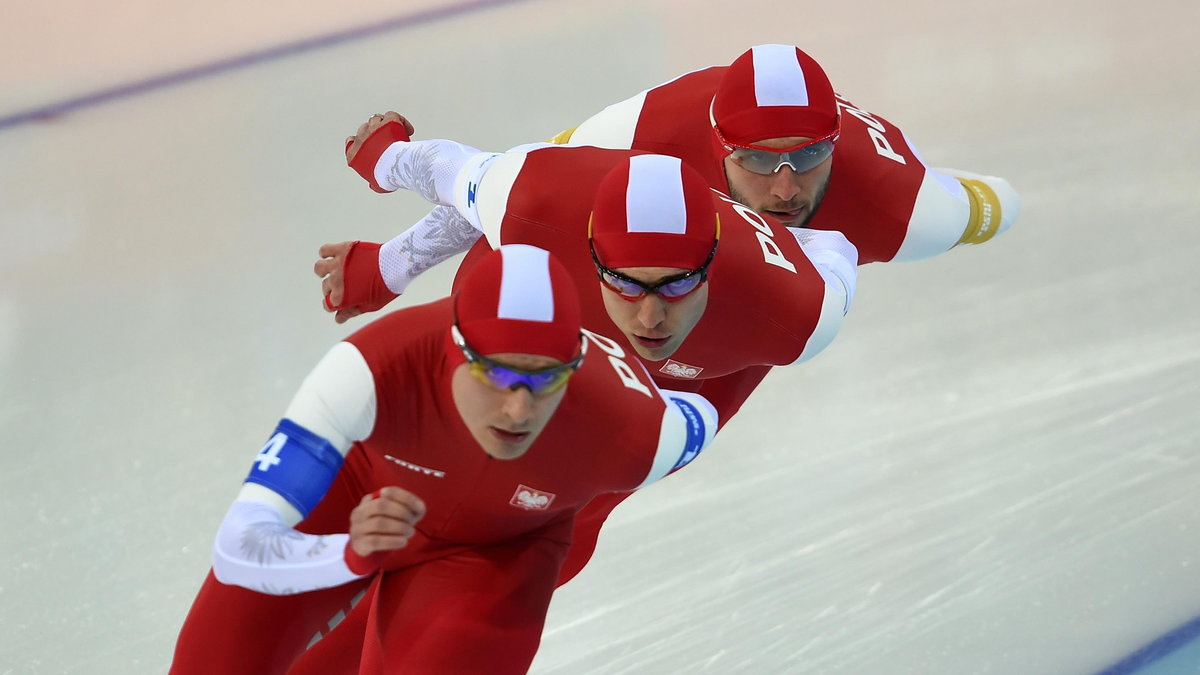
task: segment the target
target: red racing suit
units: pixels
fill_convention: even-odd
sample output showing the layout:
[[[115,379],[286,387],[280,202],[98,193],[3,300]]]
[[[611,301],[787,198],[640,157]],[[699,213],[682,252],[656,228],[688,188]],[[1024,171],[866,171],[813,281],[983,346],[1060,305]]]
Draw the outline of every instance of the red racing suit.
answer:
[[[773,365],[788,365],[810,358],[831,342],[841,325],[848,303],[846,289],[833,274],[808,256],[796,237],[798,233],[718,194],[714,200],[721,226],[718,250],[710,269],[708,302],[705,313],[678,350],[664,362],[642,362],[663,389],[697,392],[716,407],[722,424],[732,417]],[[632,349],[613,325],[602,303],[600,285],[587,243],[587,227],[595,190],[608,172],[631,152],[590,147],[550,146],[523,152],[510,152],[491,161],[475,186],[466,186],[472,195],[471,214],[489,241],[478,241],[458,270],[460,279],[478,257],[500,244],[525,243],[550,250],[572,274],[580,294],[584,326],[620,336],[622,350],[632,354]],[[605,517],[627,495],[604,495],[579,514],[571,553],[561,578],[564,583],[587,564]]]
[[[841,231],[858,249],[859,263],[920,260],[942,253],[959,243],[980,243],[1007,229],[1019,213],[1019,197],[1004,179],[949,169],[928,168],[904,133],[884,118],[861,109],[839,95],[841,133],[834,150],[829,187],[807,228]],[[615,148],[627,148],[679,157],[698,170],[714,188],[729,194],[729,187],[709,117],[710,104],[727,67],[721,65],[692,72],[606,108],[571,131],[559,135],[555,141]]]
[[[716,422],[713,410],[697,395],[660,393],[642,368],[609,339],[588,333],[589,351],[552,418],[527,452],[516,460],[495,460],[478,446],[459,416],[448,385],[458,361],[448,333],[453,313],[448,299],[387,314],[336,345],[307,378],[284,416],[294,436],[306,430],[326,446],[322,461],[337,466],[326,488],[313,470],[272,478],[297,457],[277,433],[258,457],[232,510],[268,508],[254,497],[266,490],[295,506],[299,524],[250,522],[235,526],[228,515],[214,547],[214,571],[206,580],[179,634],[172,673],[312,673],[453,672],[524,673],[534,656],[557,573],[569,547],[575,513],[599,493],[637,489],[688,462],[711,440]],[[386,556],[379,573],[363,578],[349,570],[342,556],[351,511],[365,495],[392,484],[407,489],[425,501],[426,512],[408,546]],[[347,619],[329,631],[328,621],[366,591]],[[289,495],[315,491],[319,501],[310,512]],[[329,633],[297,662],[315,633]]]

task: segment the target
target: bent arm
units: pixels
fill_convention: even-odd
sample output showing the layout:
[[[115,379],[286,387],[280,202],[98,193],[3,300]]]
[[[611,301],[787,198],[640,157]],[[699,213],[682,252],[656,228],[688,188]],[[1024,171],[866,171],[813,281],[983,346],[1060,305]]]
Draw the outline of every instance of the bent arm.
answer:
[[[474,203],[476,189],[489,164],[500,153],[487,153],[466,145],[443,139],[410,141],[406,130],[398,123],[381,125],[369,131],[360,131],[359,146],[348,163],[377,191],[389,192],[404,188],[417,193],[438,207],[415,225],[380,247],[377,272],[389,291],[398,295],[422,272],[451,257],[469,249],[483,231]],[[392,299],[367,297],[359,298],[352,294],[339,307],[363,306],[368,312]],[[342,270],[345,277],[374,273],[374,269],[354,270],[346,267]],[[346,286],[370,289],[372,284],[358,282]]]
[[[255,459],[243,487],[219,527],[213,550],[213,572],[219,581],[270,594],[292,594],[339,585],[360,577],[345,562],[349,534],[313,535],[300,532],[294,528],[318,504],[333,481],[352,443],[370,435],[375,419],[375,391],[372,373],[356,347],[344,342],[334,346],[305,379],[276,430]]]
[[[351,571],[346,562],[345,552],[350,534],[313,535],[300,532],[285,522],[289,519],[283,512],[288,509],[271,490],[263,489],[256,491],[244,490],[230,507],[218,531],[213,550],[213,573],[220,582],[272,595],[286,595],[337,586],[361,577]]]

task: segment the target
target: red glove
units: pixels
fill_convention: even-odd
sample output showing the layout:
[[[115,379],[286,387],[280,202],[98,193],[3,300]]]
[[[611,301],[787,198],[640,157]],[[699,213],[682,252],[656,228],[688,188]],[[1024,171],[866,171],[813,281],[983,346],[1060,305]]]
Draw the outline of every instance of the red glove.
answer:
[[[384,152],[394,143],[400,141],[406,142],[411,140],[403,124],[395,120],[382,125],[372,132],[363,143],[354,158],[347,163],[352,168],[369,183],[372,190],[381,193],[388,193],[392,191],[381,187],[375,179],[375,168]]]
[[[354,241],[346,255],[342,269],[343,298],[340,304],[336,306],[332,305],[329,295],[325,295],[325,306],[332,311],[349,308],[356,308],[365,313],[379,310],[398,296],[386,286],[379,269],[379,252],[381,247],[378,243]]]

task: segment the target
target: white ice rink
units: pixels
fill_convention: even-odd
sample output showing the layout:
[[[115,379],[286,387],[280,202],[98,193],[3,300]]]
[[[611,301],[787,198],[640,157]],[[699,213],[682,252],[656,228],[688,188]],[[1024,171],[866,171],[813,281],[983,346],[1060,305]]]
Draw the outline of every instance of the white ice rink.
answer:
[[[0,236],[7,278],[0,295],[0,675],[164,673],[184,615],[207,569],[212,535],[252,460],[304,375],[331,344],[364,321],[338,327],[322,310],[312,263],[320,243],[356,238],[383,241],[425,213],[415,194],[376,195],[341,161],[342,139],[370,114],[395,108],[415,121],[418,137],[453,137],[490,150],[547,137],[597,110],[684,71],[729,61],[754,42],[798,43],[823,63],[840,93],[903,128],[930,164],[1006,176],[1023,195],[1023,211],[1013,230],[989,243],[918,263],[867,266],[842,335],[813,362],[774,372],[709,451],[685,471],[633,498],[614,514],[592,566],[556,596],[533,673],[1003,675],[1200,672],[1200,655],[1183,642],[1200,632],[1200,195],[1200,3],[1190,0],[1109,3],[1061,0],[799,3],[660,0],[490,2],[317,48],[207,70],[71,105],[89,95],[424,11],[438,3],[307,0],[253,11],[234,1],[23,4],[6,0],[0,8]],[[420,279],[396,307],[445,294],[452,264]],[[1182,638],[1137,651],[1183,626]]]

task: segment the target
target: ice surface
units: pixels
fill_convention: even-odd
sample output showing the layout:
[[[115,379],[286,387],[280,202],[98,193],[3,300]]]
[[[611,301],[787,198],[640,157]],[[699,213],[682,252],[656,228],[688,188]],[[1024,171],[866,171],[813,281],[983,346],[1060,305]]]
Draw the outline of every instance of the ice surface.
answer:
[[[1155,18],[1135,4],[934,2],[783,6],[758,0],[737,3],[652,1],[562,4],[538,0],[485,9],[0,130],[0,224],[10,281],[0,289],[0,524],[8,544],[0,554],[0,675],[164,673],[178,628],[207,567],[212,534],[247,467],[306,371],[345,330],[324,315],[310,267],[319,243],[355,238],[384,240],[424,213],[414,195],[374,195],[340,161],[341,142],[368,114],[394,107],[413,118],[421,137],[453,137],[490,150],[548,137],[601,107],[686,70],[728,61],[753,42],[799,43],[824,63],[840,92],[904,128],[931,164],[1005,176],[1022,192],[1024,211],[1013,230],[988,244],[917,263],[870,266],[862,271],[857,302],[838,341],[811,363],[774,372],[710,450],[685,471],[633,498],[614,514],[592,566],[556,596],[534,673],[1088,674],[1099,671],[1200,614],[1200,457],[1199,161],[1196,3],[1156,2]],[[15,98],[0,102],[0,117],[90,91],[87,68],[94,63],[96,86],[141,80],[184,64],[102,47],[139,38],[141,22],[113,25],[89,58],[4,60]],[[255,26],[262,47],[308,37],[325,22],[276,24],[267,14],[236,17],[187,5],[195,29],[179,48],[197,59],[244,53],[248,37],[222,38],[224,22]],[[451,268],[445,267],[416,282],[404,302],[423,302],[447,291]],[[378,21],[373,9],[348,5],[329,30]],[[8,31],[53,31],[19,12]],[[326,3],[313,3],[313,16],[335,14]],[[1193,668],[1195,650],[1172,656]]]

